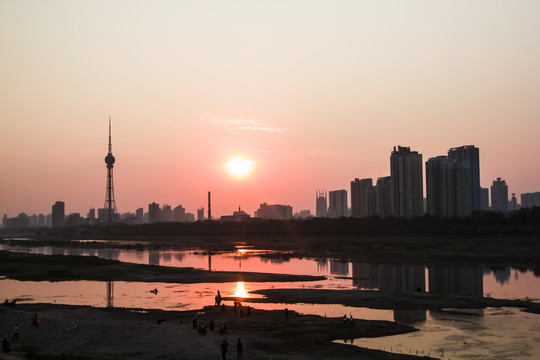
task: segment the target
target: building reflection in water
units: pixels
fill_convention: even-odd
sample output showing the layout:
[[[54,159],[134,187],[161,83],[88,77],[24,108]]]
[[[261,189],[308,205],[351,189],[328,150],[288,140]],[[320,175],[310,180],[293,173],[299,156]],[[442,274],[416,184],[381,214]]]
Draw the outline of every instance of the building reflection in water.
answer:
[[[348,276],[349,272],[349,262],[344,261],[340,260],[330,260],[330,273],[334,275]]]
[[[114,282],[110,281],[108,281],[106,282],[107,302],[107,307],[114,307]]]
[[[317,273],[320,274],[326,274],[328,271],[328,260],[326,259],[320,259],[316,261],[317,265]]]
[[[353,263],[353,285],[360,289],[378,289],[379,291],[396,292],[422,292],[428,289],[430,293],[441,295],[458,295],[479,297],[483,297],[483,277],[482,268],[471,266],[445,265],[432,265],[428,266],[428,279],[426,279],[426,269],[424,265],[394,264]]]
[[[160,263],[160,252],[152,251],[150,252],[149,253],[148,264],[151,265],[159,265]]]
[[[478,267],[470,266],[442,265],[428,265],[429,279],[429,292],[434,294],[443,295],[457,295],[479,297],[483,297],[483,275],[482,268]]]
[[[98,249],[97,251],[97,255],[98,257],[110,260],[118,260],[121,252],[119,249]]]
[[[394,310],[394,321],[400,323],[412,324],[417,323],[424,323],[427,319],[427,310],[421,309],[410,309],[406,310]]]
[[[496,268],[491,270],[496,280],[496,281],[502,285],[509,282],[511,275],[511,271],[510,267],[505,267],[507,268]]]
[[[353,263],[353,285],[361,289],[377,289],[381,291],[394,292],[408,292],[425,291],[426,287],[425,267],[421,265],[395,264],[356,263]]]

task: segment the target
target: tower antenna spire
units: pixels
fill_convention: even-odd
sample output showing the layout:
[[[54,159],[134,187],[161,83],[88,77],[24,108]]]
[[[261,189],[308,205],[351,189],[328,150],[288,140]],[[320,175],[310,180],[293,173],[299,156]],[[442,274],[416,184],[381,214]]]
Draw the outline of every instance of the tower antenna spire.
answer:
[[[112,148],[111,131],[111,117],[109,117],[109,137],[108,152],[109,154],[112,153]]]
[[[116,206],[114,197],[113,174],[113,167],[115,162],[115,158],[112,154],[112,149],[111,126],[111,119],[109,116],[109,136],[108,153],[105,158],[105,162],[107,165],[107,177],[106,196],[104,208],[107,214],[107,219],[110,224],[113,220],[113,216],[116,212]]]

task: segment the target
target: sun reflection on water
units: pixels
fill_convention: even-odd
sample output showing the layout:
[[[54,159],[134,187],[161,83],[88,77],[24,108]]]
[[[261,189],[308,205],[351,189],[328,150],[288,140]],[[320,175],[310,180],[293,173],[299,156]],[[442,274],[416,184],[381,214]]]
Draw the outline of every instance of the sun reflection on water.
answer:
[[[244,282],[237,282],[236,285],[236,290],[233,296],[235,297],[248,298],[249,296],[245,288],[245,286]]]

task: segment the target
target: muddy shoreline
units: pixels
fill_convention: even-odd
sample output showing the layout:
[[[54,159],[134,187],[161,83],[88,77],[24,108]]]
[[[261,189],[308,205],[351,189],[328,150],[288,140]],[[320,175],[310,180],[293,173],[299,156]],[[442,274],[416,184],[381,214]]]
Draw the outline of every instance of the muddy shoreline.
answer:
[[[315,281],[324,279],[324,276],[315,276],[259,273],[253,272],[235,272],[199,270],[191,268],[182,268],[148,265],[125,263],[118,261],[85,256],[53,255],[41,255],[11,252],[7,251],[0,251],[0,275],[16,280],[27,281],[60,281],[79,280],[112,281],[153,282],[176,283],[229,282],[243,281],[248,282],[280,282],[303,281]]]
[[[416,331],[412,327],[384,321],[356,321],[354,326],[345,326],[339,318],[326,318],[289,312],[286,319],[282,310],[268,311],[251,308],[251,314],[241,317],[229,306],[223,311],[213,306],[196,311],[185,312],[156,310],[105,308],[44,304],[26,304],[10,308],[0,307],[1,331],[7,331],[17,322],[20,328],[20,341],[13,343],[11,354],[2,354],[2,359],[77,359],[208,359],[220,359],[220,345],[224,338],[219,332],[220,327],[227,323],[227,338],[231,344],[227,357],[236,358],[236,343],[240,337],[244,345],[243,355],[245,359],[300,360],[317,358],[334,359],[348,359],[355,358],[383,360],[429,359],[425,357],[396,354],[333,343],[332,340],[391,335]],[[195,317],[207,327],[207,334],[203,335],[194,330],[192,322]],[[40,327],[32,327],[30,320],[37,313],[40,320]],[[211,332],[208,327],[211,320],[215,322],[216,328]]]
[[[530,238],[491,238],[415,237],[349,238],[262,236],[230,236],[226,237],[204,236],[136,236],[132,237],[116,236],[102,239],[36,238],[21,240],[6,238],[0,239],[0,243],[24,246],[52,246],[82,248],[88,247],[97,248],[137,249],[141,250],[150,249],[156,250],[160,249],[199,250],[207,252],[224,251],[236,251],[237,247],[248,247],[276,251],[276,253],[264,256],[271,257],[290,257],[331,258],[349,261],[364,261],[385,263],[407,263],[438,264],[442,263],[463,264],[474,264],[480,266],[496,266],[529,267],[540,273],[540,239]]]

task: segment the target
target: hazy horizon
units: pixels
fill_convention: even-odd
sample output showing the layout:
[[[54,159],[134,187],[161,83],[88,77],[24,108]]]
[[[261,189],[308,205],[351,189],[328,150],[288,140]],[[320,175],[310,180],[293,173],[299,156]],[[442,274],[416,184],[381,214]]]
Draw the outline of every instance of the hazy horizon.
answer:
[[[514,194],[540,191],[540,166],[534,154],[540,153],[540,21],[540,1],[333,1],[296,0],[284,2],[226,1],[0,1],[0,49],[2,56],[0,91],[1,145],[0,214],[49,213],[55,201],[65,201],[67,214],[102,207],[105,199],[108,118],[112,117],[115,198],[121,214],[152,203],[181,205],[192,213],[206,205],[208,191],[212,191],[212,215],[230,214],[239,207],[252,214],[262,202],[292,205],[295,212],[304,209],[315,210],[315,190],[347,189],[350,197],[350,182],[356,178],[375,178],[390,175],[390,154],[394,145],[409,146],[427,158],[447,153],[448,148],[473,144],[480,149],[480,186],[488,188],[496,177],[505,179]],[[222,166],[233,155],[244,155],[255,162],[253,173],[240,181],[227,175]]]

